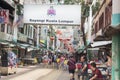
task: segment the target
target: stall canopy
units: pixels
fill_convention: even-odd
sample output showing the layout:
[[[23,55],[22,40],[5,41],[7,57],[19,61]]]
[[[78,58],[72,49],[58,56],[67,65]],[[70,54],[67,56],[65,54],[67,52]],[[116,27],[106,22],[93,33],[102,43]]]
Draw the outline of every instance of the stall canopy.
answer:
[[[96,41],[98,42],[93,42],[91,45],[91,47],[95,47],[104,46],[112,43],[112,41]]]
[[[19,47],[23,49],[24,49],[30,46],[29,44],[25,43],[17,43],[17,47]]]
[[[13,47],[17,45],[15,43],[4,40],[0,40],[0,44],[3,45],[5,46],[3,47]]]

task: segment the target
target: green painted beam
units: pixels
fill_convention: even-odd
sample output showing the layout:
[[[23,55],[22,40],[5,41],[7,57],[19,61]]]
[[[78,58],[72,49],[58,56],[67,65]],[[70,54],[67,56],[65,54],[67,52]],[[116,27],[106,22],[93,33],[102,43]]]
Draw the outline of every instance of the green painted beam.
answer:
[[[116,25],[120,24],[120,13],[118,14],[112,14],[112,25],[116,27],[118,27]]]
[[[112,80],[120,80],[120,33],[118,33],[114,35],[112,37]]]

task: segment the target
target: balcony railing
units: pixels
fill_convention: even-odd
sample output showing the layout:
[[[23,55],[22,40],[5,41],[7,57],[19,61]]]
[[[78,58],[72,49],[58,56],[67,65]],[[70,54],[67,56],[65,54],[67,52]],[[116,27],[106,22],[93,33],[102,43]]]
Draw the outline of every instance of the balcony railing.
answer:
[[[13,35],[5,33],[6,32],[0,32],[0,38],[1,40],[12,41],[13,39]]]

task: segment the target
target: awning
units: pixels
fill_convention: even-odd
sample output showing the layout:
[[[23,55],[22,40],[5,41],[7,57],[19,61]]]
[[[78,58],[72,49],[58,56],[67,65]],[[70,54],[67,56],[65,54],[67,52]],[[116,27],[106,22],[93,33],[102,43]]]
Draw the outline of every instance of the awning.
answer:
[[[99,50],[99,48],[89,48],[86,50]]]
[[[21,46],[28,47],[31,45],[29,44],[20,44]]]
[[[17,46],[23,49],[24,49],[30,46],[29,44],[23,43],[17,43]]]
[[[93,42],[91,45],[91,47],[95,47],[104,46],[112,43],[112,41],[96,41],[98,42]]]
[[[7,47],[13,47],[17,45],[13,43],[5,40],[0,40],[0,44],[1,44]]]
[[[8,45],[9,43],[10,42],[0,41],[0,44],[4,45]]]

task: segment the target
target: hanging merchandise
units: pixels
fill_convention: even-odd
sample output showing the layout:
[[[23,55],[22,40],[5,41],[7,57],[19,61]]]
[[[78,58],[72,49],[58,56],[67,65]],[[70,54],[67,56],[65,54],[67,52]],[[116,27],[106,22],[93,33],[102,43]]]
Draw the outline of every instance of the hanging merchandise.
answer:
[[[2,50],[1,60],[2,64],[1,69],[1,74],[11,74],[16,73],[17,69],[17,58],[16,54],[12,51],[11,50],[7,51],[8,50]]]
[[[12,67],[11,68],[16,66],[17,62],[16,59],[17,61],[16,57],[16,54],[14,52],[10,51],[8,53],[8,65]]]

